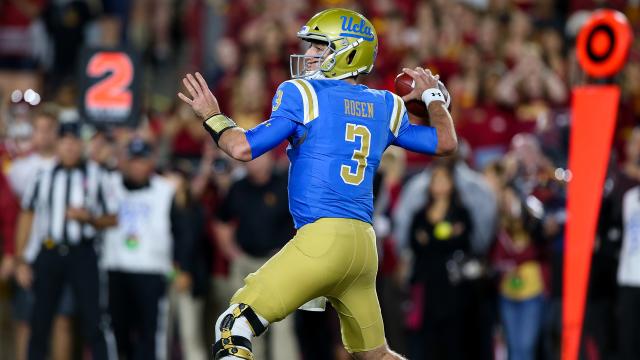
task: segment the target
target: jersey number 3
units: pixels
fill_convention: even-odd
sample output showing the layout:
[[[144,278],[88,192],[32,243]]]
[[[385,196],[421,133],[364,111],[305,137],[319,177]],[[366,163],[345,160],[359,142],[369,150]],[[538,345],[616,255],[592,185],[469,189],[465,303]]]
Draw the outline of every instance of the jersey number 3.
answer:
[[[355,172],[353,165],[342,165],[340,175],[344,182],[351,185],[360,185],[364,179],[367,162],[367,157],[369,156],[370,148],[371,134],[369,130],[366,126],[347,123],[346,125],[345,140],[349,142],[356,142],[356,137],[360,137],[360,146],[354,150],[351,160],[356,162]]]

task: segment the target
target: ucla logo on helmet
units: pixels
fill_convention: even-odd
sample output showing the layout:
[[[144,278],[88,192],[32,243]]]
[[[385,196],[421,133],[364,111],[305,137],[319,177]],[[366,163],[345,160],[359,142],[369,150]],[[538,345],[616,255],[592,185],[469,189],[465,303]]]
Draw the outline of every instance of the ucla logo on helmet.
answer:
[[[339,36],[354,37],[361,38],[367,41],[374,41],[374,36],[371,27],[367,25],[364,19],[360,19],[360,22],[354,24],[354,20],[353,17],[341,16],[342,24],[341,28],[343,32]]]

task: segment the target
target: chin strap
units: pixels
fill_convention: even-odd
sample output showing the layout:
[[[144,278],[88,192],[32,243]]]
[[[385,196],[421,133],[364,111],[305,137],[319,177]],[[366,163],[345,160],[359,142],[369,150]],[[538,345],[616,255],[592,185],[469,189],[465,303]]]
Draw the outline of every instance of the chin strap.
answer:
[[[307,76],[300,77],[306,80],[323,80],[328,79],[324,74],[322,71],[318,70],[313,73]]]

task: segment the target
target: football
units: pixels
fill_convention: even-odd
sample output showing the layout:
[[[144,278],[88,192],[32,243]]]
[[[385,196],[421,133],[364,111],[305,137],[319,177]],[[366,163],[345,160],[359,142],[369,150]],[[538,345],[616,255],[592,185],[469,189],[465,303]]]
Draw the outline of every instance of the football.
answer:
[[[401,97],[410,93],[414,88],[415,82],[407,73],[399,73],[395,79],[395,93]],[[425,104],[423,101],[414,99],[405,103],[407,110],[412,114],[422,119],[428,119],[429,115]],[[450,104],[449,94],[446,88],[442,82],[438,80],[438,87],[444,94],[447,104]]]

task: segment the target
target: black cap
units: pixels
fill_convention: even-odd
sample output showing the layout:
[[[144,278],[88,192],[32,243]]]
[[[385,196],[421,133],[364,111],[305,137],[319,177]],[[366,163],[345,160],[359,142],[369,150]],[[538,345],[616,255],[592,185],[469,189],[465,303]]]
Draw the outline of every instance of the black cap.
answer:
[[[150,144],[139,138],[134,138],[128,145],[128,149],[127,147],[129,157],[141,157],[145,158],[150,156],[152,152],[152,148]]]
[[[75,122],[64,122],[59,124],[58,134],[60,136],[58,137],[73,136],[79,139],[80,135],[80,124],[81,123],[73,121]]]

